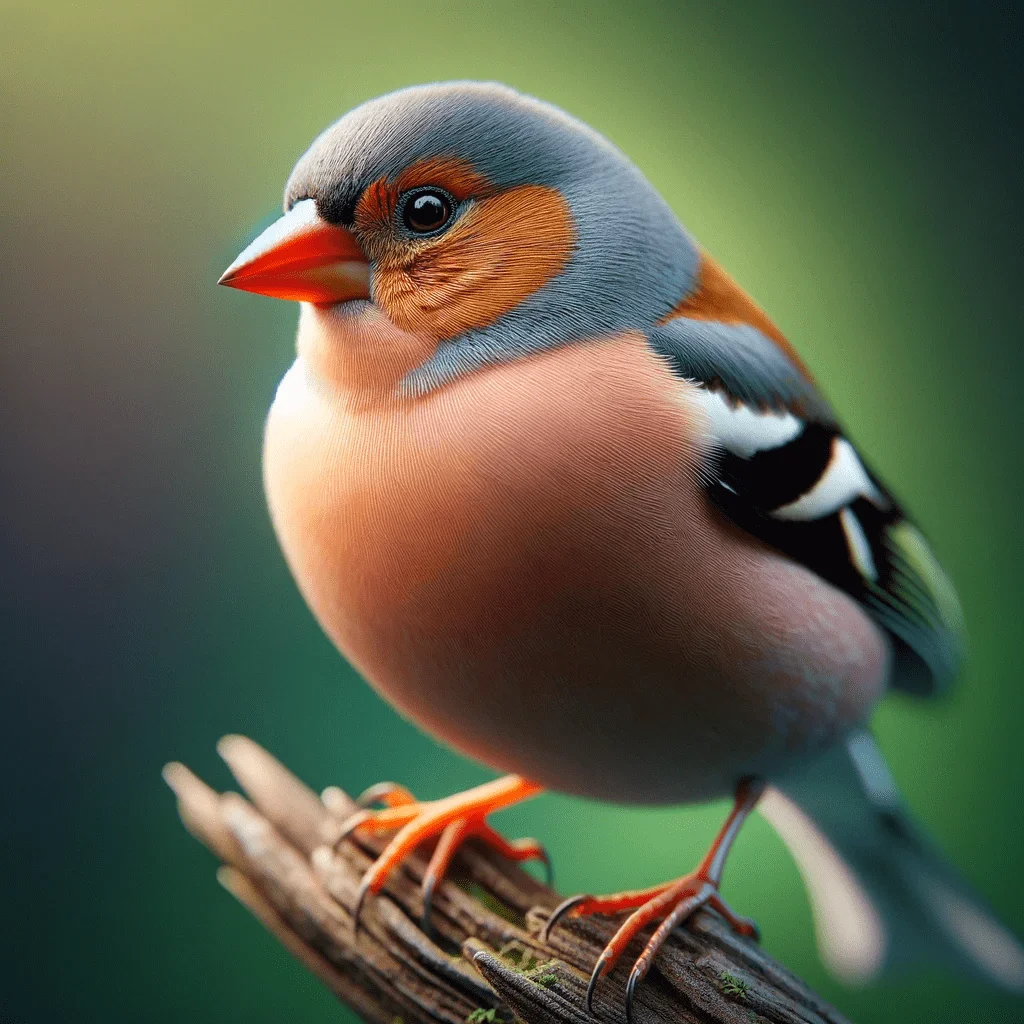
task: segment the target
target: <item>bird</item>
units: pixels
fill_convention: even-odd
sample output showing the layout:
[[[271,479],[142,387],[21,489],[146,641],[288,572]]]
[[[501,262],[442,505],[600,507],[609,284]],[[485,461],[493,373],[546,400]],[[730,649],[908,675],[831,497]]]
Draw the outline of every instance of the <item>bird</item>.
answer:
[[[501,84],[465,81],[406,87],[350,110],[315,139],[286,182],[283,215],[241,252],[219,283],[300,304],[295,361],[279,384],[265,426],[263,472],[272,525],[301,594],[335,646],[379,694],[433,737],[503,774],[464,793],[422,802],[396,783],[373,787],[342,831],[392,836],[363,879],[354,914],[421,842],[436,839],[424,882],[424,908],[460,844],[472,835],[516,861],[547,857],[535,839],[509,841],[488,824],[488,814],[546,790],[640,806],[733,799],[732,809],[702,862],[682,878],[639,891],[571,897],[551,913],[548,931],[572,915],[627,914],[593,968],[586,1004],[641,930],[657,925],[628,974],[625,1013],[669,933],[707,905],[741,935],[756,936],[757,926],[725,904],[718,889],[728,853],[745,820],[757,806],[790,847],[810,891],[822,958],[840,977],[860,982],[891,968],[938,963],[1014,992],[1024,993],[1024,947],[915,823],[869,730],[872,711],[893,690],[929,699],[948,690],[964,658],[964,628],[955,590],[921,531],[856,449],[804,362],[764,311],[685,229],[664,199],[621,149],[567,112]]]

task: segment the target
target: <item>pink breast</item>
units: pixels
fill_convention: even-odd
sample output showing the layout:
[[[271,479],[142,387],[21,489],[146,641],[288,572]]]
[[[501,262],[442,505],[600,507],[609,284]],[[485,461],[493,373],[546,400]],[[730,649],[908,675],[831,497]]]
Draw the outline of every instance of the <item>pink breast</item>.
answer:
[[[717,516],[694,479],[703,451],[701,414],[686,401],[686,388],[651,354],[642,338],[627,337],[557,350],[473,374],[417,402],[352,411],[320,380],[305,412],[270,418],[267,439],[267,486],[276,527],[291,567],[312,609],[340,649],[385,697],[435,735],[499,769],[516,771],[554,788],[611,799],[671,801],[724,794],[739,774],[764,769],[821,745],[869,711],[884,684],[888,650],[878,631],[845,595],[757,544]]]

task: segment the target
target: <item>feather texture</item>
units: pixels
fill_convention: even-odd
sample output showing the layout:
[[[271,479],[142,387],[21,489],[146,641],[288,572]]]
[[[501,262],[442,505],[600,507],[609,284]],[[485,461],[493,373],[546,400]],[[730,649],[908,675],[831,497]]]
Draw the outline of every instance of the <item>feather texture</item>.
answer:
[[[844,436],[829,408],[802,367],[791,359],[786,349],[751,324],[710,322],[679,315],[649,332],[650,343],[679,377],[700,386],[699,401],[708,417],[710,467],[706,477],[710,497],[736,523],[854,596],[893,637],[895,654],[894,687],[928,695],[944,689],[957,674],[961,658],[961,618],[954,589],[924,538]]]

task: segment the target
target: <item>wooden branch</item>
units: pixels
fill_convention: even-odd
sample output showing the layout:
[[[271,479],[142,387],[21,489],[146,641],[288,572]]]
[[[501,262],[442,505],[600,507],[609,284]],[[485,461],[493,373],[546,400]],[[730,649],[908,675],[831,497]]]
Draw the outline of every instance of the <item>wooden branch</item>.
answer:
[[[255,742],[239,736],[224,738],[218,748],[249,800],[235,793],[217,794],[179,763],[164,769],[186,827],[223,862],[217,878],[329,989],[369,1024],[491,1024],[519,1019],[527,1024],[593,1024],[583,1005],[590,969],[617,925],[613,918],[570,919],[556,928],[547,946],[538,941],[539,930],[560,897],[512,864],[472,841],[457,856],[449,878],[434,892],[432,937],[420,930],[423,859],[416,855],[394,873],[384,890],[364,904],[358,941],[354,940],[351,914],[360,878],[382,846],[380,839],[348,838],[334,851],[341,824],[357,807],[345,793],[332,787],[319,798]],[[670,938],[637,995],[637,1023],[696,1022],[703,1024],[845,1024],[844,1018],[751,941],[736,936],[714,912],[703,911]],[[624,963],[599,985],[594,1008],[604,1024],[624,1023],[624,987],[629,967]]]

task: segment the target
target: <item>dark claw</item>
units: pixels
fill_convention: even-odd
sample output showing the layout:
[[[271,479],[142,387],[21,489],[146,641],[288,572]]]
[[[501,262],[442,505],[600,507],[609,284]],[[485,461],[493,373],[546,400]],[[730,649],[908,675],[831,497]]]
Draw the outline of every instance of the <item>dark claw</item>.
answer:
[[[553,928],[569,911],[592,897],[587,894],[581,894],[565,900],[552,911],[539,936],[541,942],[546,943]]]
[[[635,993],[638,984],[643,979],[645,972],[641,968],[640,964],[636,964],[633,969],[627,982],[625,993],[625,1013],[627,1024],[633,1024],[633,1005]]]
[[[593,1007],[593,996],[596,990],[597,983],[606,971],[610,962],[612,959],[612,955],[607,947],[602,952],[593,969],[588,985],[586,996],[586,1008],[588,1015],[596,1017]]]
[[[590,978],[586,992],[585,1005],[588,1016],[597,1018],[593,1008],[593,998],[600,975],[603,957],[598,960],[594,968]]]
[[[365,900],[370,889],[370,883],[365,877],[358,890],[353,911],[353,943],[357,942],[359,933],[361,914]]]

